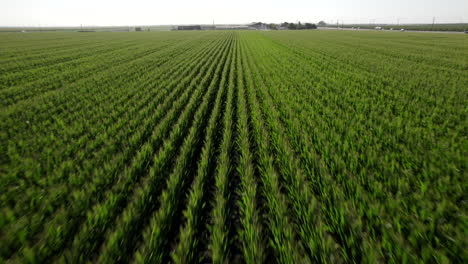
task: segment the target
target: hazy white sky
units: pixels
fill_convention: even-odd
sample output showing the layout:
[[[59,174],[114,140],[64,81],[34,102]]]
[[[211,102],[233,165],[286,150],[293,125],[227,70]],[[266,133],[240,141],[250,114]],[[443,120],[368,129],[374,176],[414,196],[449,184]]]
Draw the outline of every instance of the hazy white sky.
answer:
[[[229,23],[247,23],[255,21],[270,22],[294,21],[315,22],[322,20],[335,23],[339,20],[345,23],[396,23],[398,18],[401,23],[432,23],[432,17],[436,17],[436,22],[445,23],[449,22],[468,23],[468,0],[316,0],[267,0],[241,0],[233,1],[211,0],[186,0],[170,1],[148,0],[82,0],[78,1],[60,0],[0,0],[0,26],[78,26],[82,24],[86,26],[137,25],[188,24],[211,24],[214,19],[216,24]]]

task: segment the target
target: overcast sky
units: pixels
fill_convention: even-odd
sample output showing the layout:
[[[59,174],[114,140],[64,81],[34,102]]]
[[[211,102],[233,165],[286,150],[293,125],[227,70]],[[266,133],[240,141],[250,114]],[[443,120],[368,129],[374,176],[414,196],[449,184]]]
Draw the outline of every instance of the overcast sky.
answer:
[[[82,24],[86,26],[139,25],[190,24],[211,24],[214,20],[216,24],[233,23],[247,23],[255,21],[270,22],[294,21],[311,22],[317,22],[321,20],[334,23],[338,20],[345,23],[396,23],[398,19],[402,23],[432,23],[432,18],[436,16],[436,22],[443,23],[453,22],[458,23],[468,23],[468,0],[316,0],[267,0],[241,0],[233,1],[211,0],[186,0],[170,1],[148,0],[82,0],[78,1],[62,0],[0,0],[0,26],[78,26]]]

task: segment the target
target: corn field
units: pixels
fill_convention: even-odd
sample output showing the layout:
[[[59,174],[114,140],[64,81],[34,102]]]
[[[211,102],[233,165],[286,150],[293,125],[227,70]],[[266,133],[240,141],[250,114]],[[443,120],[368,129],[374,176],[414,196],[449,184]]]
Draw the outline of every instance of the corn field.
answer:
[[[0,263],[420,263],[462,263],[467,261],[467,157],[468,47],[465,35],[342,31],[202,31],[190,32],[0,33]]]

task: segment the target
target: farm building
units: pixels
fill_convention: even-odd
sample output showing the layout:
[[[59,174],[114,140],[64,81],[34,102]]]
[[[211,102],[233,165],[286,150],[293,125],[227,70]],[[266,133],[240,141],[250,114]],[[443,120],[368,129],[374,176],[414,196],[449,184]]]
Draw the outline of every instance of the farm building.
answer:
[[[245,30],[249,29],[249,27],[244,25],[218,25],[220,26],[216,26],[216,30]]]
[[[203,30],[215,30],[216,28],[216,26],[212,25],[202,25],[201,28]]]
[[[256,23],[253,23],[249,25],[249,29],[256,30],[268,30],[268,28],[267,24],[260,22]]]
[[[200,25],[192,25],[188,26],[177,26],[177,30],[200,30],[202,29]]]

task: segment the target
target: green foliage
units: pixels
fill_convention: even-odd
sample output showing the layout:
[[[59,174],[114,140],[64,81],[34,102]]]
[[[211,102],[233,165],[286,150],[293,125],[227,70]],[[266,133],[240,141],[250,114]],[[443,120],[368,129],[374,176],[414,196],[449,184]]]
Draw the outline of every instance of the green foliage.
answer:
[[[468,49],[464,35],[341,31],[203,31],[199,32],[79,33],[3,34],[0,44],[0,262],[25,263],[61,262],[216,263],[461,263],[467,259],[466,216],[466,185],[467,143],[466,118]],[[283,27],[302,29],[316,26],[308,23],[282,23]]]
[[[301,22],[295,23],[291,23],[285,22],[279,25],[282,26],[280,27],[286,28],[290,30],[295,30],[312,29],[317,29],[317,25],[311,23],[307,23],[303,24]],[[277,27],[273,28],[271,26],[269,27],[273,29],[277,29],[275,28]]]

